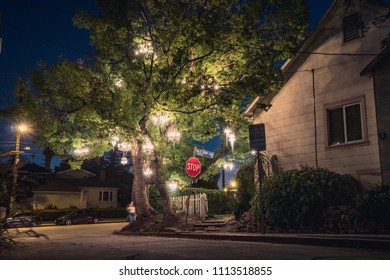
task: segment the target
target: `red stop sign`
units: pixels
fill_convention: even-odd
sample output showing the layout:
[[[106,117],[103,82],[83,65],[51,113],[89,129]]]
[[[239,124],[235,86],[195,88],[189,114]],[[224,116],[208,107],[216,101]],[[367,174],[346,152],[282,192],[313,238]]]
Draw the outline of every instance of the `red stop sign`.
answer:
[[[185,169],[187,173],[190,177],[196,177],[200,174],[201,170],[201,165],[200,161],[196,158],[194,157],[192,157],[188,159],[186,163]]]

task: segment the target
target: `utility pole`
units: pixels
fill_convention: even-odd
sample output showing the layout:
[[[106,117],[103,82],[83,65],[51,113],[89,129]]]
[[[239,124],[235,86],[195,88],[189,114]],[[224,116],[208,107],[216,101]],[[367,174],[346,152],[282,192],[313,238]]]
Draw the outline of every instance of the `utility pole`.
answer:
[[[9,209],[10,214],[13,214],[15,209],[16,195],[17,181],[18,173],[17,175],[19,159],[20,147],[20,133],[19,129],[16,129],[16,138],[15,151],[12,152],[16,155],[15,156],[13,164],[12,179],[12,186],[10,198]]]
[[[11,152],[16,155],[15,156],[13,165],[12,178],[12,186],[10,194],[9,207],[8,214],[13,214],[15,210],[16,196],[17,182],[18,174],[19,154],[21,153],[20,150],[20,143],[21,133],[25,132],[29,128],[24,124],[20,124],[16,126],[16,134],[15,151]]]

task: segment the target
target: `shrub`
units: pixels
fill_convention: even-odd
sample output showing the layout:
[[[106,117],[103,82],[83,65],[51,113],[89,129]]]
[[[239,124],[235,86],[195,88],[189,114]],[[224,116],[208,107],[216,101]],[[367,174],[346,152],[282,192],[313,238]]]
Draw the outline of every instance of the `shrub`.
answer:
[[[68,208],[66,209],[52,209],[38,210],[35,212],[41,216],[45,222],[53,221],[60,216],[64,215],[68,213],[77,210],[73,208]],[[94,208],[97,210],[103,213],[103,215],[104,219],[117,218],[121,218],[125,219],[127,214],[126,208],[122,207],[120,208]]]
[[[57,206],[52,204],[53,203],[51,203],[47,204],[44,208],[46,210],[58,209],[58,207]]]
[[[365,231],[390,231],[390,184],[380,184],[371,189],[366,191],[359,201],[358,206],[358,220],[359,224],[363,229]]]
[[[272,177],[266,178],[263,184],[263,196],[265,223],[269,227],[280,230],[299,229],[309,228],[312,229],[319,229],[325,224],[327,212],[330,207],[349,206],[355,207],[357,197],[361,194],[363,189],[358,181],[349,175],[341,175],[322,168],[301,167],[301,169],[292,170],[281,172]],[[252,211],[259,214],[259,195],[257,194],[252,201]]]
[[[116,218],[120,219],[121,218],[125,219],[127,215],[126,207],[122,207],[116,208],[108,207],[110,208],[94,208],[97,210],[103,213],[104,220],[105,219]]]
[[[70,212],[70,211],[74,211],[71,209],[47,209],[43,210],[36,210],[36,213],[40,215],[43,219],[45,222],[52,221],[53,221],[60,216],[64,215]]]

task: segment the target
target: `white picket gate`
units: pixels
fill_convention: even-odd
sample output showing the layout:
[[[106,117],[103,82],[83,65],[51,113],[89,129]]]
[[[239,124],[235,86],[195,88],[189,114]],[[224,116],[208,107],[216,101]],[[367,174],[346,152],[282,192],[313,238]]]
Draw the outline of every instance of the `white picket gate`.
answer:
[[[207,216],[207,212],[208,208],[207,198],[206,194],[191,194],[189,201],[188,199],[188,195],[175,196],[172,199],[173,210],[178,213],[187,213],[187,208],[188,210],[188,214],[191,215],[195,215],[201,217]]]

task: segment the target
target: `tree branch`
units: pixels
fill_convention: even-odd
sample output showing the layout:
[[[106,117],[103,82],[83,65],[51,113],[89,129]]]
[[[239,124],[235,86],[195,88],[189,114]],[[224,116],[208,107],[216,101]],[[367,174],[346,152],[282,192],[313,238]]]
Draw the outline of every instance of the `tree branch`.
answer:
[[[204,111],[213,107],[214,106],[218,105],[217,101],[216,103],[209,104],[208,106],[196,109],[189,111],[190,110],[184,111],[186,110],[172,109],[162,109],[162,111],[173,113],[176,113],[189,115]]]

